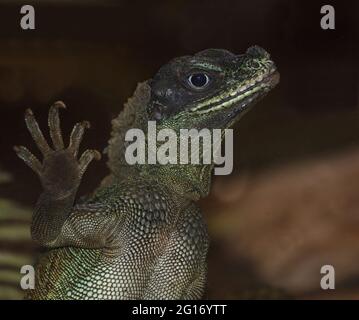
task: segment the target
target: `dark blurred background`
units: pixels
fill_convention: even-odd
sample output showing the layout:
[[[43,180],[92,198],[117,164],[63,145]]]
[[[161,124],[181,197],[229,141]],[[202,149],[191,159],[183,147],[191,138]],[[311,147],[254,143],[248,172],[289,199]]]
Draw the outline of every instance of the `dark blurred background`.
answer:
[[[35,201],[41,190],[37,177],[15,156],[11,146],[18,144],[33,146],[23,120],[23,112],[28,106],[33,109],[40,123],[45,126],[49,105],[56,100],[63,100],[69,108],[63,112],[62,126],[66,135],[76,121],[87,119],[93,126],[86,136],[83,145],[102,150],[106,146],[110,131],[110,122],[118,113],[139,82],[151,77],[161,65],[174,57],[193,53],[208,48],[223,48],[242,54],[250,45],[260,45],[270,52],[281,74],[281,84],[263,100],[235,127],[235,170],[230,177],[215,178],[212,194],[201,202],[213,238],[209,259],[209,282],[206,298],[220,298],[267,297],[267,288],[275,288],[294,298],[357,298],[359,285],[359,208],[358,191],[359,187],[358,30],[358,5],[356,1],[239,0],[223,1],[49,1],[27,1],[36,9],[36,29],[24,31],[19,27],[22,1],[2,1],[0,5],[0,287],[10,297],[17,296],[12,284],[18,273],[17,265],[31,258],[32,247],[28,240],[28,220]],[[81,186],[81,195],[90,192],[107,173],[105,160],[90,167]],[[337,275],[337,289],[329,292],[320,289],[320,265],[333,264]],[[326,3],[335,7],[335,30],[321,30],[320,25],[320,7]],[[19,235],[17,225],[23,225],[23,235]]]

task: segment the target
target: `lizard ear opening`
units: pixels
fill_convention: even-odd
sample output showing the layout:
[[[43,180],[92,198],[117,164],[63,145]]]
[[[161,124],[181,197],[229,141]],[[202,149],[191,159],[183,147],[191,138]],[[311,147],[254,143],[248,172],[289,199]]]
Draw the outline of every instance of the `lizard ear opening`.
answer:
[[[163,117],[163,109],[161,105],[156,103],[155,104],[152,109],[150,117],[151,120],[155,120],[158,121],[162,119]]]

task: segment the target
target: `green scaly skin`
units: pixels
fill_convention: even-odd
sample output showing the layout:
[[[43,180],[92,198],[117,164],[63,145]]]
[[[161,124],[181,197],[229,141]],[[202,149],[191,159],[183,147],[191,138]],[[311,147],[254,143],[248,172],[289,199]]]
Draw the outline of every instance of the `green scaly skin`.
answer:
[[[78,149],[88,122],[76,123],[71,135],[69,146],[65,147],[60,129],[59,108],[65,107],[63,103],[57,101],[49,110],[49,127],[53,147],[49,146],[44,138],[31,110],[26,111],[25,119],[28,128],[43,156],[42,163],[24,147],[15,147],[18,156],[39,175],[43,188],[33,215],[31,230],[33,239],[47,249],[36,264],[36,289],[27,291],[27,298],[32,299],[200,299],[203,293],[206,280],[206,259],[209,242],[205,223],[195,201],[209,193],[213,165],[127,165],[124,154],[127,145],[124,139],[126,131],[131,128],[139,128],[147,133],[147,121],[156,120],[157,129],[170,128],[179,133],[179,129],[225,129],[233,125],[257,101],[278,83],[279,76],[269,54],[259,47],[251,47],[242,55],[235,55],[225,50],[210,49],[194,55],[174,59],[160,69],[153,79],[139,85],[133,97],[129,100],[121,114],[113,122],[113,129],[108,148],[110,174],[92,196],[82,203],[75,203],[76,193],[82,177],[89,163],[101,156],[96,150],[87,150],[78,158]],[[199,73],[207,76],[208,84],[195,87],[190,83],[191,75]]]

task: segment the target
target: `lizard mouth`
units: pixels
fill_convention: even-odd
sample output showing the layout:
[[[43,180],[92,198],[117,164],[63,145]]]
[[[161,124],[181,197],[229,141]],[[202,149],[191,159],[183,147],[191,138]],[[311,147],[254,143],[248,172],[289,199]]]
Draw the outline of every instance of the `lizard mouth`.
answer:
[[[272,69],[266,76],[260,78],[251,85],[239,91],[236,97],[231,100],[239,100],[237,101],[233,101],[233,107],[231,111],[226,115],[227,121],[227,127],[230,127],[242,117],[246,112],[250,110],[252,106],[262,98],[272,89],[279,83],[280,76],[278,71],[276,69]]]

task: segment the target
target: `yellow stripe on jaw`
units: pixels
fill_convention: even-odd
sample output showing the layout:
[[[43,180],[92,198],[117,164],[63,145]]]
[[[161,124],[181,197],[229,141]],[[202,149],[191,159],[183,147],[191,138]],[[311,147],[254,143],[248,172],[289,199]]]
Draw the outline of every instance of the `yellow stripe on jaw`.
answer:
[[[216,111],[222,109],[226,107],[242,100],[251,95],[255,93],[264,87],[264,85],[260,85],[256,87],[255,87],[251,90],[249,90],[245,92],[241,95],[239,95],[234,98],[216,106],[202,111],[199,111],[196,113],[200,114],[204,114]]]
[[[241,86],[239,91],[238,88],[234,89],[223,95],[220,95],[209,101],[208,100],[203,102],[199,104],[195,107],[189,110],[193,112],[200,110],[213,103],[220,102],[224,100],[229,97],[236,96],[235,100],[230,100],[221,105],[223,106],[228,105],[228,104],[234,102],[239,101],[241,100],[236,98],[244,96],[242,95],[237,96],[239,92],[244,91],[251,87],[253,87],[258,83],[263,80],[265,74],[263,73],[259,75],[255,79],[248,81],[244,82]],[[218,106],[214,108],[210,108],[210,110],[217,110],[219,106]],[[207,109],[205,112],[197,112],[200,113],[208,113]],[[246,92],[253,92],[250,90]]]

